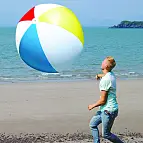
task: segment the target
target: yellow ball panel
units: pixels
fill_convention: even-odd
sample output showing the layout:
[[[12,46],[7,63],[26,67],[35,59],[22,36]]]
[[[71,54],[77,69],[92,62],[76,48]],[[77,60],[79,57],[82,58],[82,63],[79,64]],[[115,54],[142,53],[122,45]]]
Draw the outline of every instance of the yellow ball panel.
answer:
[[[58,8],[53,8],[44,13],[38,18],[39,22],[45,22],[55,25],[59,26],[74,34],[74,35],[78,37],[78,38],[82,43],[83,45],[84,43],[84,39],[82,27],[79,21],[73,12],[69,9],[65,7],[56,7]]]

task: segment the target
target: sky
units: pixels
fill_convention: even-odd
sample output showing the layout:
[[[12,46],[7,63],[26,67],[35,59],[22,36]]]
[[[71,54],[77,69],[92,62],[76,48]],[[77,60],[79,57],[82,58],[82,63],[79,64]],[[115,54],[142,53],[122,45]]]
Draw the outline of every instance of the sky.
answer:
[[[1,0],[0,3],[0,26],[16,26],[21,17],[31,8],[36,5],[46,3],[46,4],[50,3],[59,4],[67,7],[71,9],[76,15],[83,27],[84,26],[110,26],[115,25],[119,23],[123,20],[143,20],[143,0]]]

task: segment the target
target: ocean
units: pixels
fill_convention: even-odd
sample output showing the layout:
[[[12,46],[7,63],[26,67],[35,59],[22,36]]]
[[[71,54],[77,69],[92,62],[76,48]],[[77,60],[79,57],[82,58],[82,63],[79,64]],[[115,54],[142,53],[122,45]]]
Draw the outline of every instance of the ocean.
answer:
[[[8,28],[0,28],[0,83],[7,82],[33,82],[61,81],[84,80],[94,80],[96,74],[101,72],[101,63],[103,59],[107,56],[113,56],[115,59],[117,64],[114,70],[113,70],[117,78],[122,79],[136,79],[143,78],[143,29],[111,29],[104,27],[105,28],[89,27],[83,27],[85,40],[84,48],[82,52],[79,56],[73,63],[72,65],[60,73],[58,74],[50,74],[41,72],[31,68],[24,63],[19,56],[16,48],[15,39],[15,34],[16,28]]]

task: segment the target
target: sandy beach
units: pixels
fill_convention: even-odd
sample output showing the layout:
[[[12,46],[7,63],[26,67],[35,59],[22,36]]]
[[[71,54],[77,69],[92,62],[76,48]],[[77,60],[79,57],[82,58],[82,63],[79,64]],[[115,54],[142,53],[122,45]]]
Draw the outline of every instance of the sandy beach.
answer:
[[[28,134],[39,135],[43,134],[43,138],[45,138],[49,135],[46,134],[54,134],[58,136],[56,139],[56,136],[54,141],[61,142],[57,140],[62,136],[63,139],[60,141],[64,141],[65,136],[73,136],[70,138],[74,138],[74,134],[81,141],[86,142],[89,137],[92,142],[92,138],[90,137],[89,122],[91,118],[95,113],[99,109],[97,108],[91,111],[88,111],[88,105],[99,99],[100,94],[98,89],[99,81],[90,80],[92,81],[84,81],[58,82],[36,83],[20,83],[0,84],[0,92],[1,90],[0,99],[0,128],[1,138],[5,136],[5,140],[8,141],[10,135],[15,135],[20,136],[21,134],[25,135]],[[116,133],[125,139],[129,139],[133,142],[137,141],[139,142],[143,142],[142,134],[143,134],[143,104],[142,90],[143,80],[117,80],[117,98],[119,105],[119,116],[117,117],[113,127],[112,132]],[[51,142],[47,138],[47,142]],[[64,138],[62,135],[65,135]],[[101,125],[100,130],[101,132]],[[126,136],[129,135],[130,137]]]

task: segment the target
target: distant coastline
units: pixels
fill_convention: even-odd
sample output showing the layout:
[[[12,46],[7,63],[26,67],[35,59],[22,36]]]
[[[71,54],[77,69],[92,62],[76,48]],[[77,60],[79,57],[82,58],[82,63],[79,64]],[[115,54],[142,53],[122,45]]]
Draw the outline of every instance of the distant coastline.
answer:
[[[115,25],[108,28],[143,28],[143,21],[122,21],[122,22],[117,25]]]

